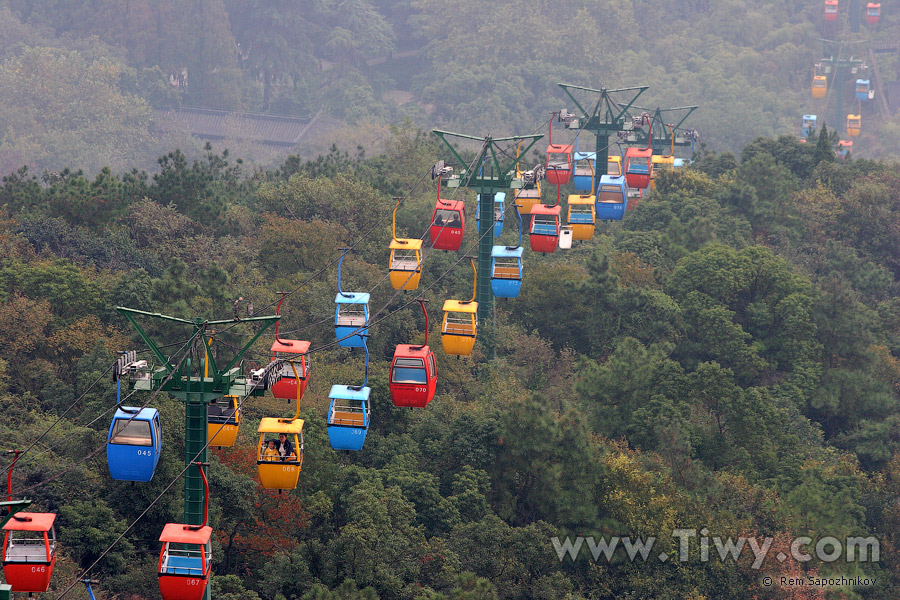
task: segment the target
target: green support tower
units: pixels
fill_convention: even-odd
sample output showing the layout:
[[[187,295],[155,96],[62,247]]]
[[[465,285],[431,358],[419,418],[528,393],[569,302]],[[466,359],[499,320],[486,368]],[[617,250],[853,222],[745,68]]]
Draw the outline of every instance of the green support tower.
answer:
[[[277,316],[253,317],[242,319],[211,321],[200,319],[189,320],[122,307],[115,307],[131,324],[162,366],[155,369],[147,379],[138,379],[133,388],[140,390],[166,392],[185,403],[185,467],[195,462],[208,463],[208,403],[225,395],[236,395],[242,397],[263,395],[265,390],[242,377],[238,365],[243,356],[269,326],[281,317]],[[184,347],[203,347],[203,372],[199,367],[194,375],[189,352],[176,364],[163,354],[134,318],[139,316],[187,325],[193,328],[193,334]],[[262,326],[223,368],[219,368],[211,352],[207,351],[215,326],[261,321]],[[201,525],[204,518],[204,486],[199,469],[186,468],[184,479],[184,524]],[[208,600],[210,592],[208,586],[204,597]]]
[[[479,238],[476,286],[476,300],[478,304],[478,318],[480,323],[487,325],[492,317],[493,311],[493,295],[490,282],[491,260],[491,253],[494,243],[493,230],[494,214],[493,201],[495,193],[505,191],[511,188],[518,189],[522,188],[522,181],[516,177],[516,165],[518,160],[500,145],[515,147],[519,142],[531,140],[521,153],[523,157],[543,135],[516,136],[499,138],[473,136],[438,130],[432,132],[439,137],[449,149],[457,163],[462,166],[458,179],[451,179],[448,183],[449,187],[466,187],[475,190],[481,197],[479,219],[483,226]],[[461,156],[458,150],[448,141],[447,137],[482,142],[482,147],[472,161],[467,162]],[[467,168],[473,164],[471,172]]]
[[[610,141],[610,137],[626,129],[626,120],[631,123],[628,111],[636,100],[649,86],[642,86],[614,89],[601,88],[597,89],[561,83],[559,85],[581,113],[575,115],[578,119],[578,124],[570,123],[569,128],[592,132],[596,137],[596,167],[597,175],[607,174]],[[593,109],[587,110],[573,94],[575,90],[600,95],[593,103]],[[611,94],[626,94],[627,92],[631,97],[629,101],[622,103],[618,102]]]
[[[678,132],[681,126],[698,107],[697,105],[663,109],[659,108],[653,110],[633,105],[629,107],[642,112],[650,113],[653,123],[650,144],[654,154],[667,154],[675,147],[691,147],[694,142],[692,137]],[[647,133],[640,128],[629,133],[626,139],[627,143],[643,146],[647,145]],[[666,113],[671,113],[685,111],[678,121],[672,125],[665,122]],[[665,124],[661,127],[657,125]]]

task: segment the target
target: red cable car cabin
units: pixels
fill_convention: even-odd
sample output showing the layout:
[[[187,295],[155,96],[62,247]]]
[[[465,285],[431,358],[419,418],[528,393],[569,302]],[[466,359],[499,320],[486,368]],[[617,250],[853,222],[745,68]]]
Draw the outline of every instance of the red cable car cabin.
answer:
[[[867,4],[866,12],[867,24],[877,24],[879,20],[881,7],[881,3],[871,3],[871,2]]]
[[[307,386],[310,366],[305,355],[309,351],[310,341],[279,339],[277,337],[271,348],[273,360],[277,358],[295,361],[294,366],[299,379],[295,377],[295,372],[290,364],[283,364],[281,368],[281,378],[271,386],[274,398],[292,400],[297,398],[298,386],[301,399]]]
[[[550,184],[557,185],[567,185],[569,181],[572,171],[572,157],[573,145],[567,145],[549,144],[547,150],[546,179]]]
[[[427,345],[411,345],[401,344],[396,347],[390,370],[389,388],[394,405],[400,407],[425,407],[434,397],[436,389],[436,371],[434,354]]]
[[[159,539],[163,544],[159,560],[158,576],[160,591],[164,600],[202,600],[209,580],[211,561],[211,548],[210,541],[212,528],[208,526],[192,526],[175,523],[167,523]]]
[[[652,176],[652,156],[653,152],[652,148],[635,148],[634,147],[626,149],[625,160],[625,172],[626,182],[629,188],[644,189],[648,187]]]
[[[557,205],[551,206],[541,204],[533,207],[529,241],[532,250],[537,252],[550,253],[554,252],[559,242],[561,206]]]
[[[463,201],[438,199],[433,214],[429,234],[433,248],[444,250],[458,251],[462,243],[465,226],[465,205]]]
[[[825,21],[836,21],[837,17],[838,7],[838,0],[825,0],[824,7]]]
[[[56,556],[56,540],[54,524],[56,513],[36,513],[18,512],[2,527],[5,532],[2,557],[2,566],[5,579],[14,592],[40,593],[48,591]]]

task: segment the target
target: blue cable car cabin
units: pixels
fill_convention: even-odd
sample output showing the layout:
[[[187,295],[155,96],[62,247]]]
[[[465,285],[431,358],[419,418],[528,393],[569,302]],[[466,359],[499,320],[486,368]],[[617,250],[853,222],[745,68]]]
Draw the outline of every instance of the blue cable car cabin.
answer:
[[[336,296],[335,331],[339,346],[344,347],[363,347],[365,343],[363,336],[368,334],[368,324],[369,314],[368,305],[370,297],[369,293],[345,293],[339,292]]]
[[[148,482],[153,478],[161,452],[161,430],[159,412],[152,408],[143,408],[119,407],[115,414],[109,430],[106,447],[108,464],[111,476],[114,480]]]
[[[803,115],[802,122],[802,137],[809,137],[811,133],[815,131],[817,124],[817,115],[811,114]]]
[[[856,98],[861,101],[869,100],[870,80],[856,79]]]
[[[499,237],[502,233],[504,225],[505,201],[506,196],[505,192],[497,192],[494,196],[494,238]],[[480,214],[480,210],[481,194],[478,193],[476,203],[476,225],[479,236],[482,232]]]
[[[491,269],[491,288],[495,297],[508,298],[517,298],[520,292],[523,274],[523,263],[522,258],[524,250],[521,246],[514,247],[500,246],[493,246],[491,254],[492,258]]]
[[[575,152],[574,157],[575,164],[573,176],[573,184],[576,190],[581,191],[591,192],[594,179],[594,174],[596,170],[596,152]]]
[[[621,220],[623,217],[627,208],[627,188],[625,176],[618,176],[602,175],[597,189],[596,200],[596,219],[601,220]]]
[[[369,396],[371,391],[369,387],[359,386],[333,385],[329,394],[330,402],[327,419],[327,432],[331,446],[334,450],[352,450],[357,451],[362,449],[369,426],[370,409]]]

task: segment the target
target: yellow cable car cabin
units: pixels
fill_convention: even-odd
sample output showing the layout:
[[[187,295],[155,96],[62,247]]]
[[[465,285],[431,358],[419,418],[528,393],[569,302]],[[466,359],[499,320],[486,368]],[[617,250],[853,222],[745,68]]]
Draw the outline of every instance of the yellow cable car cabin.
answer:
[[[592,239],[595,230],[596,212],[596,195],[568,195],[568,206],[567,221],[573,232],[573,240],[588,240]]]
[[[208,435],[209,445],[215,447],[231,447],[235,444],[238,434],[241,415],[237,395],[225,395],[221,403],[214,401],[208,407]]]
[[[422,239],[398,239],[394,238],[390,243],[389,275],[392,286],[395,290],[414,290],[418,288],[421,276],[421,255]]]
[[[846,127],[847,133],[851,137],[859,135],[861,127],[861,115],[857,114],[848,114],[847,117]]]
[[[444,314],[441,333],[442,345],[445,353],[449,355],[456,355],[467,356],[471,354],[475,344],[477,329],[477,311],[478,303],[473,301],[446,300],[443,305]]]
[[[607,174],[613,176],[617,176],[622,175],[621,160],[621,156],[609,156],[607,166]]]
[[[817,98],[824,98],[826,94],[827,90],[827,80],[825,76],[816,75],[818,76],[814,76],[812,84],[812,97]]]
[[[262,418],[258,430],[260,436],[258,446],[257,466],[261,485],[267,489],[295,489],[298,482],[303,460],[304,446],[303,431],[304,419],[281,419],[268,417]]]
[[[655,180],[660,171],[674,171],[674,156],[653,155],[651,160],[653,165],[653,167],[650,184],[650,189],[655,191]]]

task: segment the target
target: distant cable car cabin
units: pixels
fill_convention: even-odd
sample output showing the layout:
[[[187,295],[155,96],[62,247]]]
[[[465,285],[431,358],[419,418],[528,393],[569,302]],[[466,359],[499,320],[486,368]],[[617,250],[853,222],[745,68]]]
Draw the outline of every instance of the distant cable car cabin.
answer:
[[[866,10],[866,18],[868,24],[877,24],[879,20],[881,11],[881,3],[867,3]]]
[[[856,90],[855,94],[857,99],[860,101],[864,101],[869,99],[870,85],[870,80],[858,79],[856,81]]]
[[[575,152],[574,157],[575,164],[573,176],[573,184],[576,190],[582,191],[593,192],[594,173],[596,169],[596,152]]]
[[[508,298],[514,298],[518,297],[521,287],[523,275],[523,263],[522,258],[524,251],[522,244],[522,234],[523,226],[521,214],[516,210],[518,222],[518,242],[516,246],[510,246],[496,245],[492,247],[491,258],[491,289],[495,297]]]
[[[813,77],[812,88],[812,98],[823,98],[826,96],[827,88],[827,81],[826,76],[822,75],[817,75]]]
[[[343,293],[341,286],[341,271],[342,263],[347,249],[343,249],[338,265],[338,292],[335,298],[336,307],[335,318],[335,329],[338,345],[342,347],[361,347],[365,345],[364,336],[368,335],[368,326],[369,314],[368,305],[370,297],[370,293]]]
[[[532,250],[536,252],[551,253],[555,251],[559,241],[561,206],[540,204],[533,207],[529,241]]]
[[[192,525],[177,523],[166,523],[158,540],[163,543],[158,565],[158,578],[160,590],[163,600],[202,600],[211,574],[211,564],[212,560],[211,541],[212,528],[208,524],[208,481],[202,465],[194,463],[201,471],[203,477],[205,493],[204,514],[204,521],[202,525]]]
[[[837,155],[842,158],[847,158],[852,150],[853,144],[853,140],[839,140],[838,145]]]
[[[398,198],[392,216],[392,239],[389,246],[390,251],[389,262],[389,275],[392,286],[395,290],[414,290],[418,288],[421,275],[421,256],[422,240],[409,238],[398,238],[396,234],[396,213],[402,199]]]
[[[495,238],[499,237],[502,233],[504,225],[505,201],[506,196],[505,192],[497,192],[494,196],[493,222],[494,230],[493,235]],[[476,225],[478,233],[482,233],[481,221],[480,217],[481,213],[480,207],[481,199],[481,194],[478,194],[476,200]]]
[[[673,169],[680,169],[686,166],[686,160],[683,158],[675,158],[673,162]]]
[[[442,199],[440,195],[441,185],[441,177],[437,177],[437,201],[432,216],[431,225],[429,229],[429,236],[433,248],[452,251],[457,251],[461,248],[465,227],[465,205],[463,201]]]
[[[119,406],[115,413],[108,432],[106,448],[108,465],[111,477],[116,480],[144,482],[149,482],[154,474],[160,457],[162,440],[159,413],[156,409]]]
[[[607,172],[606,174],[614,176],[618,176],[622,175],[622,160],[620,156],[609,156],[608,161]],[[599,175],[603,175],[602,173]]]
[[[470,257],[471,266],[473,271],[473,288],[472,297],[469,301],[451,300],[446,300],[443,305],[443,318],[441,331],[442,347],[446,355],[469,356],[473,350],[477,334],[477,312],[478,304],[475,300],[477,280],[477,271],[474,259]]]
[[[653,155],[651,161],[653,166],[650,187],[651,190],[655,190],[655,181],[660,172],[673,171],[674,169],[674,156]]]
[[[495,297],[510,298],[517,298],[522,286],[523,268],[522,256],[525,250],[520,245],[515,247],[495,246],[492,249],[491,288]]]
[[[2,557],[2,566],[4,577],[12,592],[33,593],[42,593],[48,591],[55,564],[57,545],[54,523],[56,518],[55,513],[40,513],[18,512],[3,526],[4,534]]]
[[[525,181],[522,188],[516,192],[514,200],[518,207],[519,214],[530,214],[533,206],[541,202],[541,187],[539,179],[535,181]],[[520,167],[518,160],[521,144],[517,148],[516,156],[517,160],[516,165],[516,178],[524,180],[524,174]]]
[[[861,116],[857,114],[848,114],[847,116],[846,129],[849,136],[858,136],[860,132],[861,126]]]
[[[630,211],[635,209],[640,203],[643,197],[645,190],[628,188],[626,193],[627,199],[626,211]]]
[[[838,0],[825,0],[824,5],[824,15],[826,21],[836,21],[837,17],[838,9]]]
[[[625,176],[620,176],[602,175],[599,182],[596,197],[596,218],[600,220],[621,220],[624,216],[625,211],[628,204],[626,179]]]
[[[573,148],[571,144],[552,144],[552,125],[553,119],[551,118],[548,129],[548,141],[546,171],[546,179],[550,184],[559,186],[568,184],[572,173],[572,160]],[[559,118],[559,112],[553,113]]]
[[[802,137],[806,138],[810,136],[816,129],[817,123],[817,115],[812,114],[803,115],[802,122]]]
[[[235,444],[239,430],[241,412],[237,395],[224,395],[221,403],[214,401],[208,405],[208,433],[207,438],[211,447],[231,447]]]
[[[419,299],[425,318],[425,343],[421,345],[400,344],[396,346],[389,373],[389,388],[394,405],[400,407],[424,407],[433,399],[436,389],[436,369],[434,353],[428,346],[428,317],[424,299]]]

